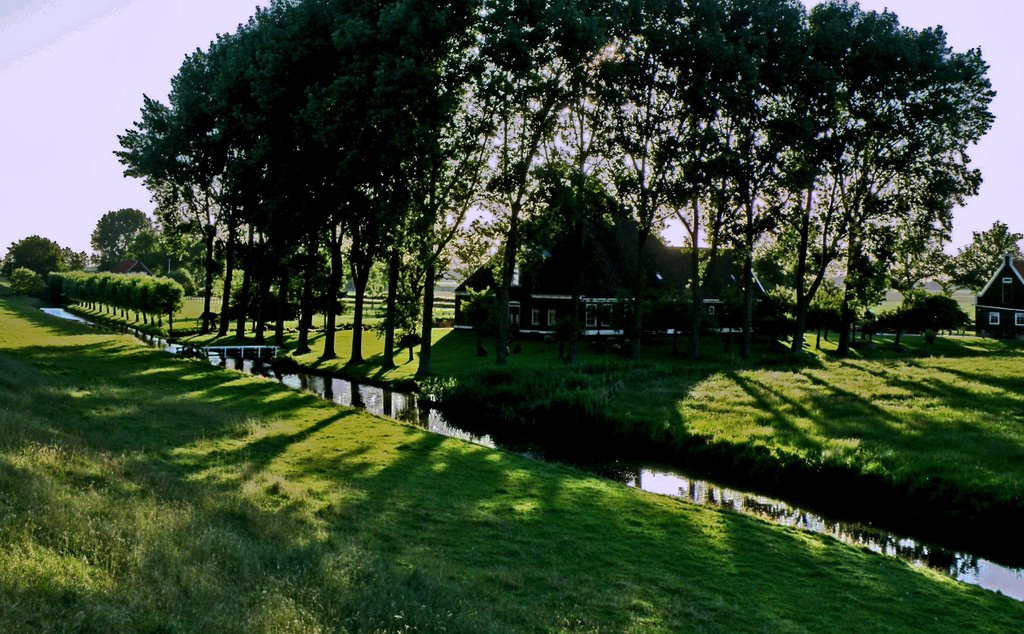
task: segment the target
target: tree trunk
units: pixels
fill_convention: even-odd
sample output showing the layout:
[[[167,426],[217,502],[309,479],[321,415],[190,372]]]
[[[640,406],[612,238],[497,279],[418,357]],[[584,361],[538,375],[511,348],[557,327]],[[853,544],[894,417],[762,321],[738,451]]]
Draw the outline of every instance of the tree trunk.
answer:
[[[753,268],[754,228],[753,223],[754,201],[749,198],[746,207],[747,219],[745,231],[744,261],[743,270],[744,300],[744,312],[740,350],[740,358],[749,358],[751,353],[754,303],[754,283]]]
[[[397,291],[398,291],[400,258],[398,249],[394,246],[389,253],[388,292],[386,304],[385,333],[382,367],[386,369],[391,369],[397,367],[394,361]]]
[[[331,227],[330,232],[330,246],[331,268],[328,284],[327,293],[326,320],[323,352],[320,358],[325,360],[336,358],[337,307],[341,284],[343,267],[342,254],[342,236],[337,227]]]
[[[226,246],[226,256],[225,275],[218,333],[218,337],[223,337],[227,335],[229,328],[229,321],[228,323],[231,290],[231,286],[235,263],[235,246],[237,227],[237,223],[233,216],[229,220],[229,228]]]
[[[279,285],[277,303],[277,310],[274,339],[277,346],[280,347],[284,345],[284,323],[287,312],[288,300],[288,293],[290,281],[289,269],[287,264],[283,264],[279,281]]]
[[[265,333],[267,320],[267,314],[265,297],[270,293],[271,278],[269,267],[260,265],[257,269],[259,270],[257,289],[257,294],[255,334],[255,341],[260,344],[265,343],[266,339]]]
[[[806,205],[801,219],[800,230],[800,241],[798,251],[797,268],[794,283],[796,294],[795,319],[791,354],[796,355],[802,354],[806,324],[806,317],[809,304],[806,291],[806,277],[810,227],[810,219],[813,189],[807,188]]]
[[[841,356],[849,356],[851,347],[851,328],[853,324],[853,311],[850,305],[852,300],[852,291],[846,290],[844,293],[844,297],[841,310],[838,334],[837,353]]]
[[[509,232],[503,256],[501,286],[499,295],[498,316],[498,331],[496,357],[496,363],[503,366],[506,361],[510,339],[510,293],[516,265],[516,252],[518,248],[518,207],[514,207],[514,213],[510,216]]]
[[[423,310],[421,328],[420,357],[416,377],[427,377],[431,371],[433,312],[434,288],[436,280],[436,262],[432,260],[427,266],[425,273],[423,292]]]
[[[209,225],[204,228],[205,251],[204,256],[205,279],[204,288],[204,304],[201,328],[201,334],[207,334],[212,326],[212,320],[211,316],[214,268],[215,264],[214,259],[215,231],[213,225]]]
[[[571,320],[571,326],[569,336],[569,340],[568,353],[566,357],[566,362],[570,364],[576,363],[577,359],[581,328],[580,319],[581,321],[580,307],[582,303],[580,288],[579,284],[575,282],[572,293],[570,318]]]
[[[353,326],[351,352],[348,364],[361,364],[365,361],[362,355],[361,348],[363,329],[363,312],[366,287],[372,262],[362,261],[365,257],[357,257],[355,248],[350,255],[350,268],[352,273],[355,290],[355,300],[353,314]]]
[[[691,265],[692,313],[690,355],[691,360],[700,360],[701,331],[704,308],[703,303],[703,283],[700,273],[700,256],[697,244],[699,235],[697,227],[697,218],[695,218],[691,252]]]
[[[235,340],[243,340],[245,335],[253,276],[254,260],[255,260],[253,251],[254,243],[254,233],[251,223],[248,228],[247,251],[247,259],[243,273],[243,281],[240,296],[236,298],[238,317],[236,325],[236,329]]]
[[[303,279],[303,287],[300,302],[300,312],[298,341],[295,354],[305,354],[310,352],[309,341],[309,331],[312,325],[313,281],[315,275],[314,266],[318,244],[318,232],[312,231],[309,236],[307,245],[306,264]]]
[[[649,232],[644,228],[638,228],[637,248],[635,261],[634,296],[632,300],[631,326],[630,331],[631,338],[629,352],[629,359],[636,360],[640,355],[640,340],[643,326],[642,305],[642,299],[645,287],[644,263],[645,247]]]

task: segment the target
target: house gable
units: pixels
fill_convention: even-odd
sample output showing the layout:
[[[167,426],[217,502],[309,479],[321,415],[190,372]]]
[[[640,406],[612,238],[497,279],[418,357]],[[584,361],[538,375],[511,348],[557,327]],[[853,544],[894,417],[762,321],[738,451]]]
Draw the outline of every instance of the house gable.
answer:
[[[575,313],[588,334],[611,334],[621,327],[625,304],[632,295],[636,258],[637,230],[635,224],[620,220],[601,227],[591,238],[585,272],[574,289],[574,269],[578,272],[579,263],[574,260],[572,252],[557,240],[545,248],[527,255],[522,264],[520,283],[510,290],[509,321],[523,332],[553,332],[560,323]],[[675,295],[675,301],[682,301],[681,296],[690,287],[693,262],[693,250],[668,246],[652,235],[646,242],[643,266],[647,288],[661,290]],[[726,300],[729,289],[738,289],[741,283],[741,266],[734,252],[725,249],[710,260],[702,293],[703,303],[711,314]],[[456,290],[455,327],[467,327],[461,305],[468,298],[470,289],[477,292],[488,288],[497,289],[493,263],[473,272]],[[572,302],[574,290],[579,294],[581,302],[577,312]],[[762,297],[766,295],[755,275],[756,292]],[[701,260],[706,259],[708,252],[701,249]]]
[[[117,274],[132,274],[153,275],[152,271],[144,264],[139,260],[134,259],[130,260],[124,260],[112,268],[110,272]]]
[[[1000,266],[983,289],[977,296],[980,304],[983,297],[988,297],[992,287],[1001,284],[1001,278],[1006,277],[1015,277],[1018,284],[1024,287],[1024,261],[1015,261],[1011,255],[1005,255]]]
[[[1001,264],[976,299],[975,312],[975,330],[978,335],[1011,338],[1024,336],[1024,262],[1015,261],[1011,255],[1006,255]]]

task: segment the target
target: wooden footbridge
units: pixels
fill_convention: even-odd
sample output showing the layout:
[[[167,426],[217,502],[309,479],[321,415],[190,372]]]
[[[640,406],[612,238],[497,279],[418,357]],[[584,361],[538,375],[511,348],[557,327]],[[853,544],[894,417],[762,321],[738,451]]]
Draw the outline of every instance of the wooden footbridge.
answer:
[[[184,344],[179,347],[178,356],[201,357],[219,356],[223,358],[229,357],[234,358],[274,358],[277,354],[280,347],[267,345],[215,345],[203,346]]]

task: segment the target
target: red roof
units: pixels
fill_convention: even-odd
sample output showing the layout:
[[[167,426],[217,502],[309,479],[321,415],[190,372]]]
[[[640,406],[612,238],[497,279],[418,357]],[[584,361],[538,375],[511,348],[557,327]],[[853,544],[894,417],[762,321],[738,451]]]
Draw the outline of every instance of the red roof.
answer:
[[[132,273],[141,274],[152,275],[152,272],[139,260],[133,259],[131,260],[124,260],[122,261],[111,269],[111,273],[124,274]]]

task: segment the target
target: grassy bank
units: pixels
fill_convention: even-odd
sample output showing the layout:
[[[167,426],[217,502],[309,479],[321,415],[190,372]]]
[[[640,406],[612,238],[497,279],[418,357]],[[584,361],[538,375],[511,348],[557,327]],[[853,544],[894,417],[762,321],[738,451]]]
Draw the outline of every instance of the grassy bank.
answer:
[[[1024,530],[1024,377],[1020,372],[1024,358],[1020,344],[968,337],[946,337],[929,344],[919,337],[905,336],[898,352],[885,337],[859,348],[852,359],[835,357],[834,342],[824,341],[824,349],[794,361],[781,352],[760,349],[751,360],[740,360],[719,338],[707,337],[702,362],[672,355],[668,340],[644,349],[642,362],[630,362],[583,347],[578,366],[568,367],[557,360],[558,345],[526,340],[504,368],[496,369],[492,357],[476,357],[474,335],[468,332],[436,330],[433,368],[439,376],[454,378],[451,418],[458,424],[512,443],[536,442],[569,459],[614,452],[680,464],[725,481],[793,499],[833,515],[878,523],[892,529],[974,550],[982,543],[986,554],[1019,565],[1018,537]],[[396,370],[381,369],[382,340],[370,332],[364,338],[365,365],[347,365],[351,331],[338,332],[338,359],[321,362],[322,332],[312,336],[312,352],[293,358],[312,369],[392,383],[411,382],[417,366],[417,356],[399,355]]]
[[[1024,618],[1024,604],[825,538],[769,525],[738,515],[677,503],[552,466],[423,433],[413,428],[331,406],[264,381],[161,355],[122,337],[101,335],[2,299],[0,316],[0,623],[17,631],[475,631],[1012,631]]]

